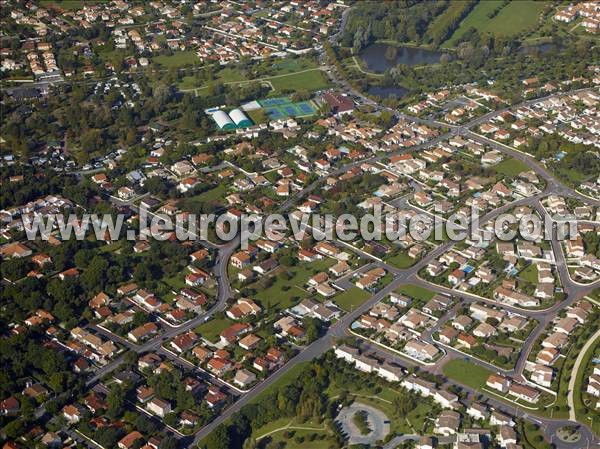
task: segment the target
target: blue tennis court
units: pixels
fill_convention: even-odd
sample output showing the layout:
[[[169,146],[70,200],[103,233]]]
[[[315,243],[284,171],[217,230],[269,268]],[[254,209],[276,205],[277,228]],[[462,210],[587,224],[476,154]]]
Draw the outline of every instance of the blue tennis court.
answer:
[[[259,103],[263,106],[275,106],[282,105],[290,103],[290,102],[289,98],[285,97],[281,97],[279,98],[271,98],[259,101]]]
[[[275,120],[283,118],[284,116],[280,111],[278,108],[269,107],[265,109],[271,119],[275,119]]]
[[[300,102],[302,103],[297,103],[297,106],[302,112],[303,113],[307,115],[309,114],[313,114],[315,111],[315,110],[309,103],[305,102]]]
[[[271,119],[276,120],[291,117],[300,117],[314,114],[316,111],[314,104],[310,101],[303,101],[295,103],[292,102],[289,97],[280,97],[278,98],[269,98],[264,100],[260,100],[259,104],[264,107],[270,118]]]

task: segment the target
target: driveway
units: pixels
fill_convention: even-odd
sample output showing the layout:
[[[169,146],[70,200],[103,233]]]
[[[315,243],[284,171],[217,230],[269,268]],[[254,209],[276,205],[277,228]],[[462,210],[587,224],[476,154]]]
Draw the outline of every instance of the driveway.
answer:
[[[358,444],[373,445],[376,441],[384,439],[390,432],[390,427],[387,416],[381,410],[359,402],[355,402],[349,406],[342,409],[335,420],[341,426],[342,430],[347,437],[349,445]],[[354,414],[362,410],[368,414],[367,420],[371,430],[368,434],[363,435],[356,426],[353,421]]]

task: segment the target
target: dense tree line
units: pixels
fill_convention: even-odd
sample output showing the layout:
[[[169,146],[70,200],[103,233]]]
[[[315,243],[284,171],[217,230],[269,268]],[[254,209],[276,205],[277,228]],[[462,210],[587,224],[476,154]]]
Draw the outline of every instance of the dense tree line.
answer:
[[[402,0],[385,2],[371,1],[358,2],[351,11],[341,41],[342,45],[346,47],[352,47],[356,53],[376,40],[393,40],[397,42],[405,42],[422,43],[426,36],[427,29],[431,21],[442,13],[448,7],[449,2],[445,0],[439,0],[424,2],[412,0]]]

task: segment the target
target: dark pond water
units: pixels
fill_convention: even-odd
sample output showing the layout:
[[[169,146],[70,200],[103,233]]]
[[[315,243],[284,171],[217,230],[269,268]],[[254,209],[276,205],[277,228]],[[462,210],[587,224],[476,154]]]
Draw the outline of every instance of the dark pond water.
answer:
[[[375,43],[365,48],[359,55],[359,56],[365,64],[369,71],[380,73],[399,64],[404,64],[410,66],[438,63],[443,52],[413,47],[391,46],[387,44]]]
[[[400,98],[404,96],[408,91],[407,89],[401,86],[382,87],[378,86],[371,86],[368,90],[368,94],[379,96],[377,97],[386,98],[391,97]]]
[[[544,54],[557,48],[553,43],[542,43],[544,44],[522,46],[519,50],[520,53],[530,54],[535,53]]]

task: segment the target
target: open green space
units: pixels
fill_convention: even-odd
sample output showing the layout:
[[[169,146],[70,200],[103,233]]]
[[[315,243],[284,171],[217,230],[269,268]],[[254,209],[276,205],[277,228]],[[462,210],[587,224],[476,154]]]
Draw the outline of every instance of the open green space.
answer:
[[[224,201],[224,197],[227,195],[228,189],[227,185],[224,183],[222,183],[211,189],[205,191],[197,195],[187,198],[183,199],[180,204],[184,209],[186,205],[192,205],[196,203],[200,204],[207,203],[219,202]]]
[[[406,284],[408,285],[403,285],[397,288],[395,292],[402,294],[415,299],[426,301],[430,300],[435,294],[434,292],[423,287],[417,285],[411,284]]]
[[[587,367],[589,367],[591,360],[600,344],[600,339],[597,339],[595,344],[591,345],[587,352],[586,352],[578,369],[573,391],[574,391],[574,395],[573,399],[577,420],[591,426],[595,434],[600,436],[600,418],[594,410],[586,407],[583,401],[582,393],[586,387],[585,384],[590,371]]]
[[[322,90],[329,87],[329,81],[320,69],[315,69],[313,70],[277,76],[278,77],[266,78],[270,82],[275,90],[282,91],[290,90],[293,91],[315,91]]]
[[[535,27],[538,22],[540,14],[547,4],[545,1],[527,0],[512,1],[502,8],[498,14],[492,18],[488,16],[505,2],[501,0],[485,0],[479,2],[461,23],[457,30],[452,35],[441,47],[448,48],[455,46],[458,41],[469,29],[474,28],[479,31],[486,32],[499,36],[514,36]]]
[[[500,36],[513,36],[535,27],[539,20],[540,14],[548,3],[543,1],[533,0],[520,0],[510,2],[499,12],[497,16],[488,21],[485,25],[485,29],[495,35]]]
[[[89,0],[85,1],[79,0],[40,0],[40,6],[46,7],[53,6],[58,7],[64,10],[75,10],[83,8],[84,3],[89,5],[93,4],[102,3],[109,0]]]
[[[527,267],[520,272],[519,275],[520,278],[528,282],[533,284],[537,284],[538,280],[538,274],[537,265],[532,263]]]
[[[442,369],[445,376],[475,390],[479,390],[484,387],[488,378],[493,372],[468,361],[461,359],[454,359],[445,364]]]
[[[530,169],[524,162],[514,158],[507,158],[499,163],[492,167],[495,171],[501,174],[511,177],[515,177],[519,174]]]
[[[325,271],[335,264],[335,260],[326,257],[325,259],[310,263],[300,263],[291,267],[283,267],[279,268],[274,276],[269,280],[263,278],[249,287],[257,290],[254,299],[259,301],[263,308],[267,308],[271,307],[275,310],[280,311],[289,307],[296,303],[293,299],[300,300],[305,298],[311,295],[303,288],[310,277],[321,271]],[[284,272],[290,273],[287,276]]]
[[[202,94],[209,91],[208,87],[217,83],[235,85],[239,84],[260,83],[268,83],[278,95],[286,91],[294,92],[301,91],[315,91],[325,89],[330,85],[327,76],[318,68],[314,60],[303,57],[298,58],[286,58],[270,64],[262,64],[259,70],[254,75],[245,73],[237,67],[226,67],[213,74],[210,80],[203,79],[200,73],[196,75],[189,75],[182,78],[178,85],[179,89],[198,89],[198,93]]]
[[[438,36],[445,32],[451,24],[455,23],[456,18],[460,17],[466,13],[465,8],[468,8],[470,2],[465,0],[453,0],[446,10],[432,21],[427,30],[428,35],[434,36]]]
[[[338,306],[347,311],[350,311],[360,305],[369,298],[370,294],[367,292],[358,288],[359,287],[353,287],[338,295],[333,298],[333,300]]]
[[[233,322],[227,318],[223,317],[224,318],[214,318],[200,325],[195,328],[195,332],[199,333],[201,336],[211,342],[215,343],[220,339],[219,334],[225,329],[233,324]]]
[[[177,68],[189,65],[199,64],[200,60],[193,50],[187,51],[180,51],[176,52],[172,55],[164,55],[153,57],[152,61],[166,68],[178,67]]]
[[[270,383],[268,387],[263,390],[260,394],[256,395],[253,399],[248,402],[248,404],[258,403],[273,390],[277,390],[279,388],[289,384],[293,383],[307,366],[308,366],[310,362],[300,362],[295,365],[283,374],[282,374],[280,378],[275,381]]]
[[[502,5],[503,0],[488,0],[484,1],[480,1],[466,17],[462,21],[459,26],[450,38],[441,47],[448,48],[454,46],[460,37],[461,37],[471,28],[479,29],[482,25],[482,24],[488,20],[488,14],[489,14],[498,7]]]
[[[410,268],[416,261],[408,255],[404,250],[385,260],[386,262],[395,267],[401,269]]]
[[[312,430],[304,429],[283,429],[264,438],[270,439],[270,443],[268,443],[268,447],[284,447],[287,449],[326,449],[331,447],[331,440],[327,439],[328,431],[319,429]]]
[[[380,391],[375,394],[367,389],[354,390],[350,392],[356,401],[372,406],[380,410],[387,415],[390,421],[390,431],[402,434],[413,433],[427,433],[422,431],[425,427],[427,423],[427,417],[431,415],[431,405],[425,400],[418,402],[415,408],[404,416],[398,417],[394,403],[394,399],[401,399],[402,395],[395,389],[391,387],[383,387]],[[334,385],[330,385],[325,393],[332,399],[338,396],[341,392],[341,387]]]

